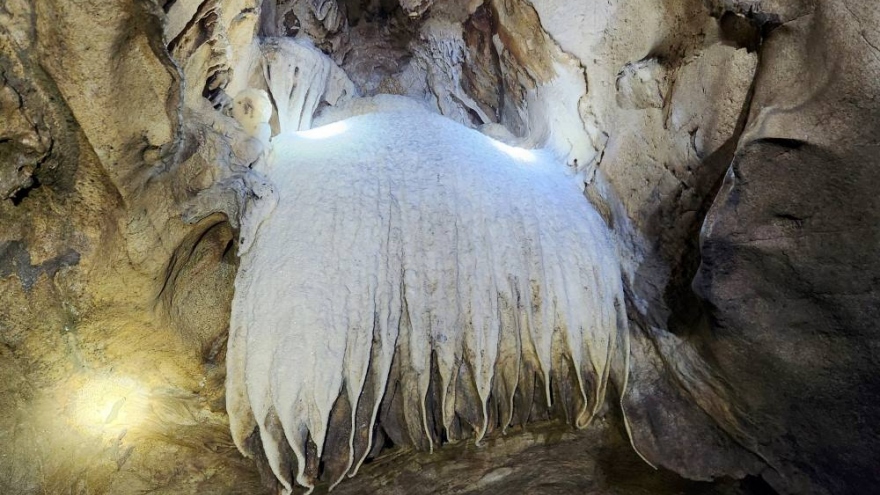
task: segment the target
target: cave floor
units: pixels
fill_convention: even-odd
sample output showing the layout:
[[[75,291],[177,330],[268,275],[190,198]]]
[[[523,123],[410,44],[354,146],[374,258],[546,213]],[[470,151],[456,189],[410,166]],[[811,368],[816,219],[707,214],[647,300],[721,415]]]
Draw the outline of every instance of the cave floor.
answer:
[[[727,479],[705,482],[687,480],[669,471],[652,468],[637,455],[615,424],[599,419],[585,431],[576,431],[569,427],[553,424],[529,425],[526,430],[486,439],[479,448],[471,441],[445,446],[430,453],[397,448],[362,466],[356,478],[343,481],[333,490],[333,494],[403,494],[412,495],[528,493],[536,494],[697,495],[761,495],[773,493],[758,479],[733,480]],[[327,486],[319,486],[314,493],[326,493]]]

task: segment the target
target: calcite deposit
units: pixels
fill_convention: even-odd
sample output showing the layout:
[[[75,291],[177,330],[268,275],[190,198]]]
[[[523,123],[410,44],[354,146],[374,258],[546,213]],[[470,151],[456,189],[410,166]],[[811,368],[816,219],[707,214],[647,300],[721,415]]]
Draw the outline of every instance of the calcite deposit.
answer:
[[[560,416],[579,428],[586,427],[603,406],[609,381],[625,391],[629,362],[629,337],[618,257],[605,224],[551,152],[511,147],[425,110],[367,114],[275,139],[268,163],[258,167],[277,187],[279,202],[266,218],[250,218],[260,224],[238,270],[227,355],[227,408],[236,444],[251,456],[248,440],[257,430],[273,473],[288,491],[292,486],[289,452],[294,451],[296,483],[311,488],[319,477],[336,484],[349,472],[353,475],[371,452],[376,428],[398,445],[439,446],[446,442],[472,438],[478,443],[490,432],[526,424],[531,416]]]

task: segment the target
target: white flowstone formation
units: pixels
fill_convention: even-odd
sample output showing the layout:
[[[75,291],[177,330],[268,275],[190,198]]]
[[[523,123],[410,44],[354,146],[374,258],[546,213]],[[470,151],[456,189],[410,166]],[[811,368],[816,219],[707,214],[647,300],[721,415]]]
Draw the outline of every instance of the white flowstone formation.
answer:
[[[232,116],[242,127],[248,135],[257,139],[267,148],[271,137],[271,129],[269,124],[272,114],[272,104],[267,93],[262,90],[249,88],[238,93],[233,101]]]
[[[281,132],[289,132],[310,129],[313,116],[321,103],[333,105],[355,95],[356,89],[345,74],[332,60],[306,40],[280,38],[267,39],[261,43],[261,60],[263,76],[276,107]]]
[[[535,403],[540,408],[561,407],[572,424],[585,427],[603,403],[609,376],[625,388],[629,344],[621,277],[615,249],[604,222],[565,173],[565,165],[545,151],[511,147],[442,117],[418,111],[363,115],[307,131],[277,136],[264,171],[278,191],[279,201],[273,213],[260,225],[250,249],[243,254],[236,281],[227,360],[227,406],[235,444],[249,456],[255,453],[247,440],[257,428],[269,466],[285,489],[292,490],[291,457],[296,457],[295,481],[306,487],[314,487],[320,459],[325,461],[323,476],[335,484],[347,473],[353,474],[372,450],[374,424],[418,447],[474,435],[478,443],[488,430],[526,422]]]

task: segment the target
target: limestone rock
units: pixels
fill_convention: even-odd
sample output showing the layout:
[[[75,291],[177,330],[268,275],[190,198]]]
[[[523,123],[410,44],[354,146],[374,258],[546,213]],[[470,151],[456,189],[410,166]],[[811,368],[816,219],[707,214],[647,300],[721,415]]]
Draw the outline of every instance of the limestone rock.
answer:
[[[30,109],[24,107],[24,103],[18,91],[0,73],[0,126],[0,160],[3,164],[0,170],[0,197],[5,200],[14,199],[35,185],[35,173],[45,160],[51,146],[51,141],[45,129],[41,129],[27,114]]]
[[[782,492],[843,493],[864,491],[878,486],[876,428],[878,408],[875,349],[878,337],[877,242],[877,198],[873,186],[878,178],[877,138],[880,109],[871,95],[877,94],[880,69],[878,13],[864,3],[833,0],[817,3],[812,13],[788,20],[787,7],[777,15],[783,23],[769,34],[763,46],[759,77],[748,122],[738,150],[701,232],[702,264],[694,286],[710,305],[713,325],[700,333],[720,370],[741,398],[742,415],[754,419],[752,434],[761,440],[759,450],[773,468],[764,472],[768,480]]]
[[[416,17],[422,15],[425,11],[429,9],[434,2],[434,0],[399,0],[400,4],[403,9],[409,16]]]
[[[662,108],[666,97],[667,90],[667,77],[665,68],[655,59],[647,59],[625,65],[618,75],[616,82],[617,96],[617,103],[621,108],[633,110],[644,110],[650,108]]]
[[[269,92],[275,105],[277,124],[276,134],[280,132],[292,132],[311,128],[313,117],[321,105],[326,104],[334,105],[338,102],[357,95],[354,85],[341,69],[328,57],[318,50],[308,41],[299,42],[294,40],[281,38],[272,38],[265,41],[261,46],[261,59],[263,75]]]

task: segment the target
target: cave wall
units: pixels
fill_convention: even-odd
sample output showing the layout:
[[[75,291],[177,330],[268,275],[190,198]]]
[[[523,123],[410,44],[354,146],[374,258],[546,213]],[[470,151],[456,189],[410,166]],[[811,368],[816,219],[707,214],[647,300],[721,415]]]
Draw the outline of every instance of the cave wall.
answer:
[[[2,89],[3,202],[0,206],[0,301],[0,376],[4,378],[0,433],[0,491],[7,493],[114,493],[161,488],[171,491],[218,491],[235,484],[247,492],[260,489],[251,465],[234,455],[224,410],[222,352],[235,265],[232,228],[217,214],[191,225],[181,220],[188,197],[251,162],[234,155],[228,135],[242,132],[190,119],[184,129],[180,73],[162,44],[163,13],[148,2],[10,2],[0,5],[0,58]]]
[[[880,109],[876,101],[880,68],[880,16],[864,2],[832,1],[828,2],[794,2],[774,20],[762,47],[754,99],[736,155],[701,230],[702,263],[693,286],[711,306],[711,323],[698,334],[704,349],[735,390],[744,414],[750,418],[755,437],[771,468],[764,471],[767,479],[791,492],[857,493],[871,490],[878,482],[877,426],[878,382],[876,377],[878,240],[876,216],[878,201],[869,184],[877,182]]]
[[[9,493],[92,491],[118,493],[126,486],[184,492],[260,489],[259,475],[233,448],[223,408],[224,357],[239,218],[262,205],[265,182],[249,168],[265,151],[228,114],[232,98],[247,86],[267,89],[275,104],[273,132],[347,114],[384,108],[381,94],[406,95],[425,107],[512,144],[553,148],[616,233],[627,286],[633,334],[633,376],[624,401],[635,443],[646,460],[692,479],[760,475],[781,493],[853,493],[877,486],[876,282],[878,277],[876,204],[880,15],[867,2],[854,0],[712,0],[569,2],[558,0],[417,1],[127,0],[111,1],[7,0],[0,3],[0,378],[0,489]],[[87,386],[104,381],[124,390],[125,403],[113,402],[84,426],[80,402],[97,400]],[[296,53],[297,62],[273,77],[264,68],[278,50]],[[116,413],[143,402],[137,423]]]

